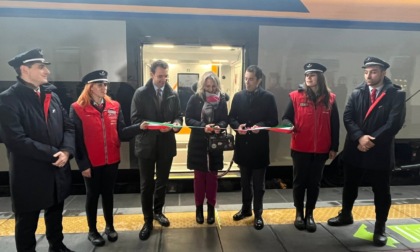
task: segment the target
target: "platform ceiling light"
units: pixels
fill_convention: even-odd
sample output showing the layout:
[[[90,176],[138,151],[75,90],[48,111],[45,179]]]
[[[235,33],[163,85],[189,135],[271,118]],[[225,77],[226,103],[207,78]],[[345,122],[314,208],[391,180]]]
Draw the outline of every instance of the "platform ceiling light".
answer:
[[[154,44],[153,47],[158,48],[174,48],[174,45],[168,44]]]
[[[229,46],[212,46],[212,49],[215,50],[230,50],[233,48]]]
[[[222,63],[226,63],[230,61],[226,60],[212,60],[212,62]]]

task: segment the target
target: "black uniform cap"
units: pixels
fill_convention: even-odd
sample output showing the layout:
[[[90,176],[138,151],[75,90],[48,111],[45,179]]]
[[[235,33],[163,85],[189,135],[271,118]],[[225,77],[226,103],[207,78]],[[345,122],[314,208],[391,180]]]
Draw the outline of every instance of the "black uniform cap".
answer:
[[[366,68],[367,67],[376,65],[379,66],[383,67],[385,70],[390,67],[390,65],[384,61],[378,58],[374,57],[367,57],[364,61],[364,66],[363,64],[362,68]]]
[[[107,78],[108,73],[104,70],[97,70],[92,72],[91,72],[86,75],[82,78],[82,84],[87,84],[95,82],[109,82]]]
[[[43,56],[43,53],[41,49],[37,48],[38,49],[33,49],[22,53],[16,56],[7,63],[14,68],[18,68],[22,65],[28,63],[42,63],[46,65],[52,64],[51,63],[46,61]]]
[[[319,72],[324,73],[327,69],[326,67],[318,63],[306,63],[304,66],[305,74],[309,72]]]

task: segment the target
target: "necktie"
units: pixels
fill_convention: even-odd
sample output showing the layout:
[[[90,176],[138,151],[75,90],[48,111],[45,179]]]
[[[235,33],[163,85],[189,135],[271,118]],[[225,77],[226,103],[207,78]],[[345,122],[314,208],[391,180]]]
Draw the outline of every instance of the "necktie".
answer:
[[[40,91],[41,90],[37,89],[35,90],[34,90],[38,97],[39,99],[40,97]]]
[[[372,105],[374,103],[376,99],[376,95],[377,91],[374,87],[371,92],[370,98],[371,102]]]
[[[160,88],[158,89],[157,90],[157,96],[159,104],[160,105],[162,101],[162,89]]]

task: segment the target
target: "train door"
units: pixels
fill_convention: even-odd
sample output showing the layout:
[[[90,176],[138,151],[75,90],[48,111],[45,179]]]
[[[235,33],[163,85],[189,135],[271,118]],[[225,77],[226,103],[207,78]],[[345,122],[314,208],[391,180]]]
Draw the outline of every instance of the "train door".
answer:
[[[143,83],[146,83],[150,78],[150,66],[152,62],[158,59],[163,60],[169,64],[169,76],[168,83],[177,91],[180,98],[182,112],[185,113],[186,105],[190,96],[194,93],[193,87],[204,73],[208,71],[212,71],[217,74],[221,82],[222,92],[226,93],[230,98],[228,102],[228,110],[230,110],[230,106],[234,93],[242,89],[243,63],[243,47],[219,46],[194,46],[159,44],[143,44],[140,51],[142,64],[139,72],[143,73]],[[187,169],[186,163],[187,159],[187,150],[190,131],[189,127],[185,127],[176,135],[177,143],[177,155],[174,159],[171,171],[171,177],[183,177],[191,171]],[[233,156],[233,151],[224,152],[225,169],[227,168]],[[236,166],[231,170],[239,170]]]

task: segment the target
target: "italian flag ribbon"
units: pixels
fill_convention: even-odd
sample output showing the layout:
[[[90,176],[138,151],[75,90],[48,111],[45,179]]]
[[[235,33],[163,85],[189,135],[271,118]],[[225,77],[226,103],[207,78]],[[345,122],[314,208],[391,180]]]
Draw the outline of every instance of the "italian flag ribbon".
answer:
[[[156,122],[147,121],[148,124],[147,127],[148,130],[158,130],[172,128],[182,128],[182,126],[180,125],[175,125],[170,123],[166,123]]]
[[[245,129],[246,131],[259,130],[266,130],[279,133],[289,134],[293,133],[294,128],[292,125],[288,124],[284,124],[273,127],[258,127],[253,129],[249,128]],[[172,128],[180,128],[184,127],[195,128],[200,128],[204,129],[204,127],[198,126],[186,126],[176,125],[169,123],[165,123],[157,122],[147,121],[148,124],[147,129],[152,130],[156,130]],[[222,130],[226,128],[221,128]]]
[[[247,129],[248,131],[257,130],[266,130],[279,133],[289,134],[293,133],[294,127],[291,125],[287,124],[284,124],[273,127],[258,127],[253,129],[249,128]]]

